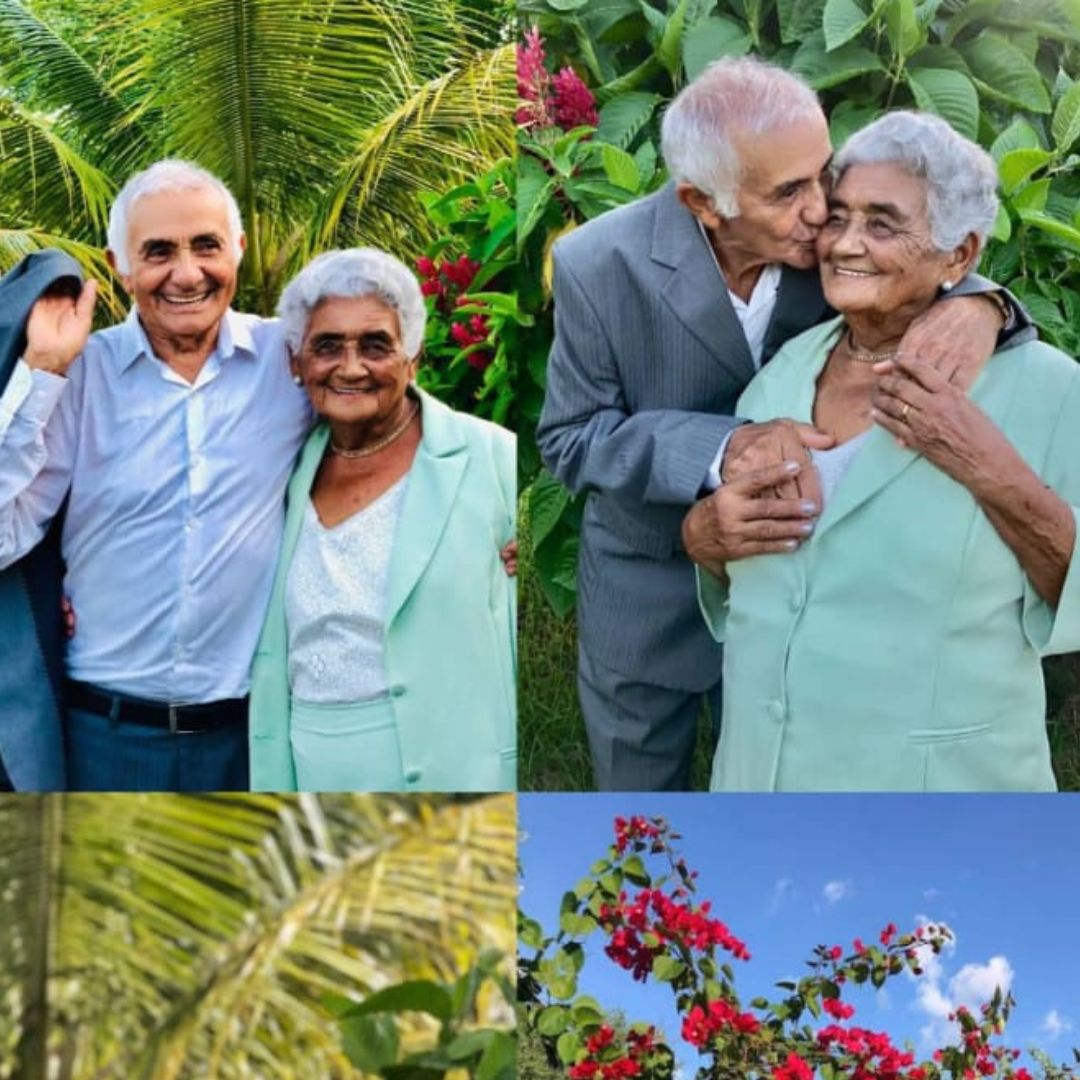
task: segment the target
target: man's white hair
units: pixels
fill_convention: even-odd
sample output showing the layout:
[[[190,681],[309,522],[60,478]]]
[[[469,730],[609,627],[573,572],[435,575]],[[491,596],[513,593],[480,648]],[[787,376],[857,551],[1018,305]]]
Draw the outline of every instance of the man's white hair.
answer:
[[[932,114],[901,110],[888,113],[850,137],[836,157],[833,171],[838,179],[847,168],[857,164],[892,163],[925,182],[928,219],[933,243],[939,251],[952,252],[971,232],[976,235],[981,246],[996,217],[998,206],[997,190],[998,175],[994,161],[986,151],[954,130],[946,121]]]
[[[129,178],[118,194],[111,207],[107,232],[107,247],[112,251],[118,270],[125,275],[131,271],[127,248],[128,238],[128,224],[132,206],[144,196],[166,192],[209,190],[218,192],[225,202],[230,234],[229,239],[238,262],[242,255],[241,240],[243,229],[240,212],[235,197],[224,183],[210,172],[192,163],[178,159],[167,159],[155,163]]]
[[[373,297],[397,312],[403,346],[410,360],[418,356],[423,343],[426,319],[424,300],[416,277],[403,262],[385,252],[371,247],[327,251],[312,260],[288,284],[281,295],[277,308],[286,342],[294,354],[299,352],[312,312],[327,299]]]
[[[742,178],[742,167],[733,142],[738,135],[760,136],[814,118],[824,118],[815,91],[794,74],[751,57],[718,59],[680,92],[667,109],[662,120],[662,153],[672,180],[689,183],[710,197],[717,213],[728,218],[738,216],[738,188]]]

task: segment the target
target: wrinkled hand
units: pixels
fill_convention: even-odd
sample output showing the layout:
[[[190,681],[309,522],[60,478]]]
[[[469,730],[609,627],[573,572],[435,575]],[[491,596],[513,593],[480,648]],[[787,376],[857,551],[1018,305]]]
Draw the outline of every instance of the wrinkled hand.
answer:
[[[998,336],[1003,324],[1003,318],[995,303],[977,295],[939,301],[912,322],[900,343],[900,350],[903,355],[918,356],[950,382],[965,390],[971,386],[985,363],[996,349]]]
[[[516,539],[511,539],[500,551],[500,557],[503,563],[505,572],[508,577],[515,577],[517,573],[518,543]]]
[[[775,493],[778,498],[789,500],[799,499],[821,504],[820,484],[816,468],[811,463],[809,449],[828,449],[834,445],[834,439],[811,425],[784,419],[761,423],[753,423],[740,426],[733,431],[726,447],[722,465],[722,476],[725,485],[732,480],[758,473],[763,469],[790,461],[798,463],[799,471],[785,474]],[[766,498],[770,493],[766,491],[761,493]]]
[[[30,368],[64,376],[75,358],[82,352],[90,332],[97,289],[96,282],[89,280],[83,286],[77,299],[59,292],[48,291],[33,305],[27,326],[27,344],[23,359]]]
[[[793,551],[813,530],[813,518],[819,512],[820,503],[798,498],[763,497],[774,490],[783,487],[797,476],[801,468],[798,462],[787,461],[772,465],[728,482],[692,507],[683,520],[682,529],[683,546],[690,559],[716,576],[722,576],[725,563],[754,555]]]
[[[64,595],[61,600],[61,610],[63,631],[66,640],[70,640],[74,637],[76,629],[76,621],[74,609],[68,597]]]
[[[920,454],[941,470],[970,489],[989,478],[995,462],[1008,458],[1009,445],[1001,431],[955,382],[950,382],[940,371],[921,359],[900,357],[874,367],[881,377],[871,399],[871,418],[894,436],[899,444]]]

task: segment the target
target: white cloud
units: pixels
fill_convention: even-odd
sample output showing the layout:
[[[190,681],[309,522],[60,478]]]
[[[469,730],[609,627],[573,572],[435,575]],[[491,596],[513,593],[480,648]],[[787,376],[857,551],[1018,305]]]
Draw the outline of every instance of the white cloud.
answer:
[[[1044,1019],[1041,1028],[1042,1032],[1051,1040],[1055,1040],[1064,1033],[1072,1030],[1072,1023],[1060,1015],[1057,1009],[1051,1009]]]
[[[851,880],[832,880],[825,884],[822,891],[822,895],[827,904],[833,905],[850,896],[853,890]]]
[[[1005,995],[1011,990],[1015,972],[1006,956],[993,956],[984,964],[968,963],[950,976],[945,961],[955,950],[955,939],[936,956],[926,946],[920,947],[919,963],[923,970],[922,976],[914,978],[916,993],[915,1008],[926,1015],[927,1023],[919,1030],[923,1043],[929,1048],[937,1048],[958,1039],[958,1026],[948,1018],[960,1006],[964,1006],[977,1015],[982,1005],[989,1002],[998,988]],[[920,915],[919,922],[926,922]]]
[[[794,894],[794,883],[792,879],[784,877],[777,880],[774,884],[767,907],[767,912],[769,916],[775,915],[787,899],[792,898]]]

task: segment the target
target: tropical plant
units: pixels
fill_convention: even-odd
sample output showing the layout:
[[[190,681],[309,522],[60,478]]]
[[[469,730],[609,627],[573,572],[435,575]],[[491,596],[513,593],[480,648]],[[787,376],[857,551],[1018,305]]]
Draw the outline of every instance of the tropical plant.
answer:
[[[0,271],[27,252],[49,245],[66,248],[105,286],[103,316],[114,321],[123,306],[101,254],[109,200],[130,173],[164,156],[186,156],[221,176],[238,198],[248,238],[237,304],[249,310],[269,314],[283,283],[313,254],[334,246],[372,244],[414,258],[436,234],[419,197],[469,180],[512,150],[511,49],[501,41],[508,8],[453,0],[434,5],[417,0],[348,0],[330,5],[318,0],[204,0],[183,4],[146,0],[117,5],[93,0],[0,0]]]
[[[983,270],[1018,293],[1047,339],[1074,354],[1080,353],[1080,168],[1080,84],[1080,7],[1072,0],[631,0],[521,0],[521,16],[531,27],[519,49],[518,79],[520,99],[519,235],[523,305],[536,319],[523,354],[521,451],[537,573],[547,599],[560,614],[573,608],[579,504],[542,471],[531,437],[542,399],[546,355],[553,334],[550,301],[550,249],[555,239],[584,220],[655,189],[667,178],[658,160],[660,112],[672,95],[716,57],[754,53],[802,75],[820,94],[836,145],[889,107],[915,107],[937,113],[990,150],[998,164],[1004,203],[982,261]],[[582,106],[584,90],[597,107],[593,119]],[[559,106],[572,81],[571,108]]]
[[[446,985],[427,980],[412,980],[389,986],[359,1003],[335,996],[329,1002],[342,1030],[345,1050],[356,1067],[389,1080],[442,1080],[451,1072],[464,1073],[475,1080],[514,1080],[516,1049],[514,1032],[477,1025],[477,1003],[485,982],[493,979],[508,1006],[512,1008],[516,997],[511,983],[501,971],[503,958],[498,950],[488,950],[452,984]],[[422,1013],[439,1022],[433,1043],[401,1056],[397,1017],[410,1013]]]
[[[519,988],[524,1024],[561,1064],[570,1080],[670,1080],[676,1056],[661,1034],[647,1024],[616,1024],[596,999],[578,993],[579,974],[587,960],[586,942],[594,933],[603,937],[606,957],[636,980],[669,986],[682,1020],[680,1038],[701,1056],[697,1080],[990,1080],[1035,1080],[1017,1051],[1000,1041],[1016,1002],[999,988],[977,1015],[960,1006],[954,1012],[958,1038],[920,1062],[911,1048],[897,1046],[887,1032],[868,1029],[853,1020],[852,988],[866,984],[877,989],[905,972],[916,980],[953,935],[946,925],[926,923],[904,934],[892,922],[866,944],[857,937],[850,946],[818,945],[808,961],[809,975],[777,982],[781,996],[741,1001],[734,968],[752,960],[747,945],[696,896],[695,874],[673,846],[679,837],[663,818],[615,818],[615,841],[582,881],[562,897],[557,932],[547,935],[539,922],[519,913]],[[1044,1080],[1076,1080],[1077,1070],[1036,1053]]]
[[[21,1080],[155,1080],[260,1077],[354,1078],[357,1073],[342,1045],[327,995],[358,1002],[403,979],[453,983],[491,949],[510,952],[515,854],[515,809],[510,797],[250,795],[200,797],[116,795],[23,796],[0,801],[0,1063],[0,1076]],[[485,1028],[509,1027],[513,1017],[497,991],[484,985],[471,1015]],[[403,1050],[410,1053],[427,1044],[428,1026],[408,1015],[397,1024]]]

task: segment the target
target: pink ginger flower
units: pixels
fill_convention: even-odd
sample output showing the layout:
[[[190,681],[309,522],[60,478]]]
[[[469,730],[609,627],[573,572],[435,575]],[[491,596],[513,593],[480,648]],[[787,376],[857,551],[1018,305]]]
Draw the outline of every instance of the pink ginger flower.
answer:
[[[575,71],[568,65],[551,78],[554,123],[565,131],[578,126],[586,125],[596,127],[599,122],[594,96]]]
[[[515,115],[516,122],[527,128],[549,126],[551,122],[547,110],[547,95],[549,76],[544,65],[545,55],[538,28],[534,27],[524,33],[524,43],[517,46],[517,91],[522,103]]]

